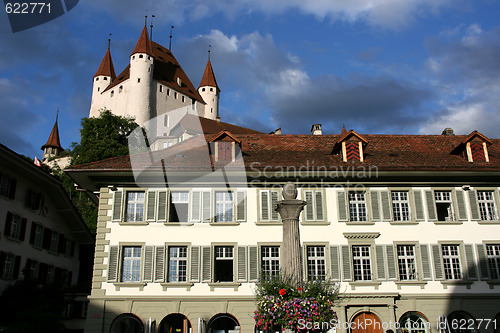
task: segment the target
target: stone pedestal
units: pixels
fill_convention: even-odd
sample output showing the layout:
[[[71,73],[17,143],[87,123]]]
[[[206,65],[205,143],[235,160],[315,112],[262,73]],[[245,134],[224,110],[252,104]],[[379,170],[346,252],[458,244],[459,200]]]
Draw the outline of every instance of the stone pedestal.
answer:
[[[299,220],[299,216],[306,203],[305,201],[299,200],[296,199],[297,191],[294,184],[288,183],[284,186],[283,193],[284,200],[278,202],[276,209],[281,217],[283,225],[283,236],[282,259],[283,259],[282,268],[283,275],[290,277],[295,285],[303,281],[302,270],[301,266]]]

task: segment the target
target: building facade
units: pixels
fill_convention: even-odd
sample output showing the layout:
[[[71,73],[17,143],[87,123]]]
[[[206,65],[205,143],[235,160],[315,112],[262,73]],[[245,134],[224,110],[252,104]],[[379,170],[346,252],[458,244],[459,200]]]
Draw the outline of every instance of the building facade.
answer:
[[[307,279],[331,279],[339,284],[340,302],[335,306],[340,322],[337,332],[361,332],[349,324],[371,322],[362,332],[416,332],[437,333],[440,316],[459,324],[448,328],[450,332],[498,332],[500,321],[500,222],[499,214],[500,174],[500,139],[492,140],[477,132],[464,136],[445,131],[440,135],[363,135],[344,129],[340,135],[323,135],[318,124],[314,126],[314,135],[234,134],[228,131],[190,138],[157,154],[156,164],[145,158],[140,182],[133,170],[137,167],[128,156],[72,167],[66,172],[84,189],[100,192],[98,228],[93,281],[86,332],[256,332],[253,316],[255,283],[262,272],[274,274],[280,271],[282,224],[275,208],[284,184],[291,180],[298,187],[299,198],[307,202],[300,218],[300,232],[303,276]],[[226,177],[209,178],[218,171]],[[397,326],[411,325],[404,331]]]

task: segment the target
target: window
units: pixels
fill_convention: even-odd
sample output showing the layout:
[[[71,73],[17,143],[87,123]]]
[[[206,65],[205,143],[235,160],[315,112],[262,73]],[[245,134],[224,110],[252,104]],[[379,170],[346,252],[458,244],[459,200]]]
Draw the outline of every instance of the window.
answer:
[[[205,90],[205,88],[202,88],[202,92],[206,91]]]
[[[231,161],[232,159],[233,154],[233,150],[232,148],[233,146],[231,142],[217,142],[217,160],[220,161]]]
[[[141,79],[139,78],[137,78],[137,83],[140,83],[141,81]]]
[[[173,146],[174,143],[172,142],[163,142],[163,148],[166,149],[164,148],[168,148],[172,146]]]
[[[460,259],[459,245],[442,245],[443,264],[444,266],[445,278],[449,280],[457,280],[462,278],[461,270]]]
[[[210,91],[213,92],[213,88],[210,88]]]
[[[0,172],[0,196],[2,196],[10,199],[14,199],[15,195],[16,185],[17,181],[14,179],[4,175],[3,176]]]
[[[416,312],[408,312],[401,317],[399,321],[400,326],[403,332],[412,333],[430,333],[430,323],[420,314]]]
[[[36,279],[38,276],[38,270],[39,262],[35,260],[28,259],[26,265],[26,270],[27,268],[26,274],[27,274],[26,278],[31,279]]]
[[[40,208],[42,194],[40,192],[36,192],[30,189],[29,188],[26,192],[25,203],[26,207],[27,207],[32,210],[36,210]]]
[[[185,100],[185,96],[182,96],[182,101],[184,104]]]
[[[325,246],[307,246],[306,251],[307,249],[307,276],[308,280],[324,280],[326,276],[326,267]]]
[[[104,77],[103,80],[107,81],[107,77]]]
[[[349,192],[348,195],[349,203],[349,207],[350,221],[367,221],[366,200],[365,196],[365,192]]]
[[[37,247],[42,247],[43,235],[43,231],[44,227],[43,226],[38,224],[34,224],[33,227],[35,228],[34,237],[34,245]]]
[[[279,195],[279,191],[269,190],[261,190],[260,193],[260,221],[280,221],[279,215],[274,209],[278,201]]]
[[[122,93],[123,89],[123,86],[119,86],[119,93]]]
[[[415,251],[415,245],[397,245],[397,253],[399,272],[399,276],[400,280],[416,280],[417,278],[416,268]]]
[[[55,231],[52,231],[51,235],[50,250],[52,252],[56,253],[58,249],[58,245],[59,233]]]
[[[166,92],[167,96],[171,95],[170,94],[170,90],[168,87]]]
[[[133,222],[144,221],[144,210],[145,192],[127,192],[126,215],[125,221],[129,222]]]
[[[371,258],[370,253],[370,246],[366,245],[357,245],[352,247],[353,258],[353,262],[354,280],[357,281],[366,281],[372,279]]]
[[[7,217],[4,231],[4,235],[12,239],[19,240],[23,241],[26,228],[26,219],[21,219],[21,217],[10,212],[7,212]]]
[[[187,247],[183,246],[177,247],[178,246],[169,247],[169,257],[168,278],[168,282],[183,282],[187,281]]]
[[[3,258],[0,258],[0,261],[2,266],[0,267],[2,271],[1,276],[3,278],[8,279],[12,279],[14,274],[15,255],[8,253],[1,252]]]
[[[161,85],[159,85],[159,92],[163,92],[163,86]]]
[[[215,282],[233,282],[233,246],[215,246],[215,263],[214,267],[215,275],[214,273],[215,278]]]
[[[177,99],[178,97],[178,96],[177,92],[174,92],[174,99]]]
[[[437,216],[438,221],[454,221],[453,212],[453,208],[451,196],[451,191],[435,191],[434,194]]]
[[[496,280],[500,279],[500,244],[488,244],[490,245],[486,245],[486,249],[487,257],[491,275],[491,279],[495,279]]]
[[[135,282],[140,281],[141,259],[142,251],[142,247],[138,246],[124,246],[123,249],[122,263],[121,276],[121,282]]]
[[[481,219],[485,221],[498,220],[495,204],[494,195],[493,191],[477,191],[477,196],[479,207]]]
[[[143,58],[143,55],[141,54],[140,53],[139,58]]]
[[[215,222],[233,222],[233,192],[215,192],[215,207],[216,211]]]
[[[280,246],[261,246],[261,267],[262,271],[265,275],[274,276],[278,276],[280,272]]]
[[[409,195],[407,191],[391,191],[392,202],[394,221],[409,221],[410,219],[409,199]]]
[[[188,212],[189,196],[189,192],[185,191],[171,191],[170,194],[169,220],[169,222],[188,222]]]
[[[114,95],[114,91],[113,89],[110,93],[110,97],[113,97]]]
[[[165,127],[169,127],[169,117],[168,115],[164,115],[164,125]]]
[[[324,221],[323,206],[323,192],[320,190],[305,190],[304,193],[306,204],[304,211],[305,213],[305,221]]]

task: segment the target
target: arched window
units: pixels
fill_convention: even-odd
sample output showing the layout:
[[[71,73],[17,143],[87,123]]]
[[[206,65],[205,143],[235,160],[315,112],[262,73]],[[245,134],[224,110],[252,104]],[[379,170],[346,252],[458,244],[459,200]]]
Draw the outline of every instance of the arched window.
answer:
[[[114,319],[111,325],[110,333],[144,333],[144,326],[142,322],[138,317],[133,314],[122,314]]]
[[[208,324],[208,329],[207,333],[227,333],[235,329],[240,326],[238,322],[235,317],[226,313],[221,314],[217,314],[211,318]]]
[[[417,312],[407,312],[400,318],[399,322],[402,332],[407,333],[430,333],[430,324],[425,317],[421,314]]]
[[[176,332],[187,333],[191,332],[192,327],[190,321],[185,315],[177,313],[173,313],[168,315],[164,317],[159,326],[158,333],[165,333]]]
[[[468,313],[464,311],[455,311],[451,313],[447,317],[450,333],[476,333],[477,331],[474,318]]]

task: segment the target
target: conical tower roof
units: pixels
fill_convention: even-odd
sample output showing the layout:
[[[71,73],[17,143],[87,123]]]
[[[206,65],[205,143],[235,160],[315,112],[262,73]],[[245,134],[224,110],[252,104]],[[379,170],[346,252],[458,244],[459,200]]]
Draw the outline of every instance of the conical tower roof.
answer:
[[[99,68],[94,76],[94,78],[101,75],[106,76],[110,76],[113,81],[116,77],[116,76],[109,48],[108,49],[101,63]]]
[[[56,116],[56,120],[48,140],[46,144],[41,147],[42,151],[43,150],[48,147],[57,148],[61,150],[65,150],[61,147],[59,136],[58,125],[58,116]]]
[[[208,60],[202,79],[200,83],[199,87],[207,86],[216,87],[220,92],[220,88],[218,87],[210,60]]]
[[[133,52],[132,51],[132,55],[136,53],[145,53],[151,56],[154,56],[152,50],[151,43],[148,36],[148,33],[146,25],[145,25],[142,31],[138,41]]]

